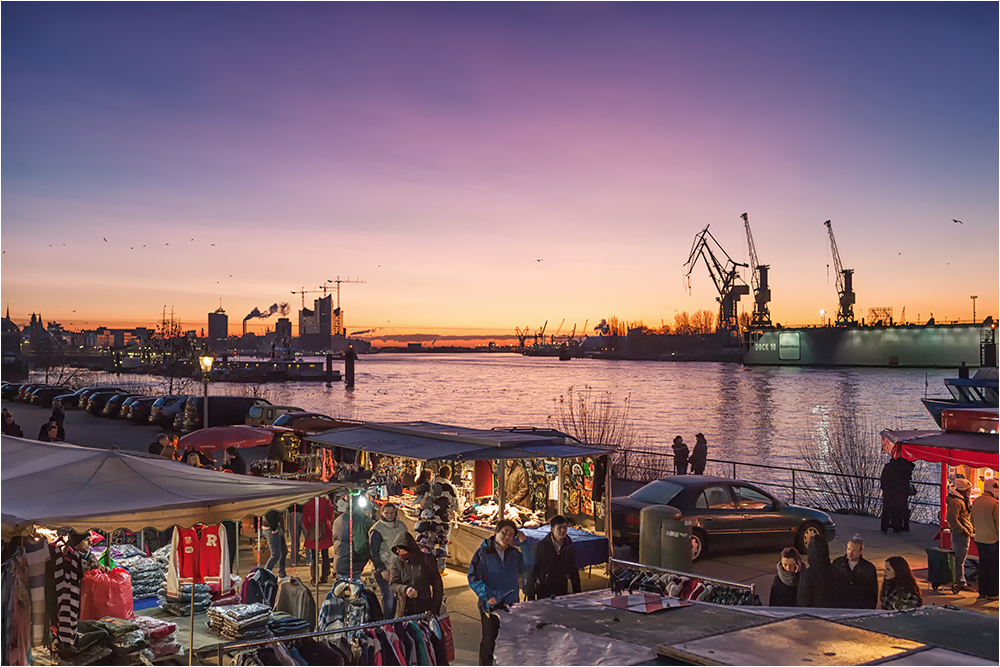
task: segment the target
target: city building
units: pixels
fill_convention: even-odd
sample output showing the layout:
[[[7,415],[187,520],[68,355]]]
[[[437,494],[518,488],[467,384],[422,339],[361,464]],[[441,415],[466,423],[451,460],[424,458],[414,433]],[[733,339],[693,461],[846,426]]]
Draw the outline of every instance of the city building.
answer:
[[[208,332],[207,341],[209,348],[215,350],[225,348],[227,344],[228,334],[228,317],[221,305],[217,310],[208,314]]]

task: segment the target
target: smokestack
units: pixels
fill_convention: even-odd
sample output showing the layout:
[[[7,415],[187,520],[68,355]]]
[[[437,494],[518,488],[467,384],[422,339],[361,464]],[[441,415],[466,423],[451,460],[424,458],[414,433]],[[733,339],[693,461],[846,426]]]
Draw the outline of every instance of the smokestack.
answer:
[[[245,336],[247,332],[247,319],[244,319],[242,324],[243,326],[243,335]]]

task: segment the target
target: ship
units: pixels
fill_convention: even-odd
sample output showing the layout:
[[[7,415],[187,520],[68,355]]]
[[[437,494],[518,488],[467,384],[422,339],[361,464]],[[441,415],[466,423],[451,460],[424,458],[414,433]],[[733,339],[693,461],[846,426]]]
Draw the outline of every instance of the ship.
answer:
[[[995,322],[989,318],[981,324],[900,324],[884,326],[835,326],[795,328],[779,328],[745,333],[743,361],[745,365],[794,366],[830,366],[944,368],[996,366]]]

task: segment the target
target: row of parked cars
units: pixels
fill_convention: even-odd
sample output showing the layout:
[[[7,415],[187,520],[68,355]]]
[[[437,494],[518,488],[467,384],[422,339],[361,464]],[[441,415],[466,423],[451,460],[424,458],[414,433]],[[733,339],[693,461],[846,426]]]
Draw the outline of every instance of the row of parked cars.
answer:
[[[47,408],[58,400],[65,410],[82,409],[94,415],[152,425],[185,433],[204,427],[204,397],[193,395],[154,396],[141,394],[117,386],[91,386],[72,391],[68,387],[34,383],[4,383],[0,388],[0,397],[6,400],[20,402]],[[344,420],[337,420],[321,413],[307,412],[298,407],[274,405],[262,398],[243,396],[209,396],[209,426],[244,424],[281,426],[302,432],[314,432],[345,425]]]

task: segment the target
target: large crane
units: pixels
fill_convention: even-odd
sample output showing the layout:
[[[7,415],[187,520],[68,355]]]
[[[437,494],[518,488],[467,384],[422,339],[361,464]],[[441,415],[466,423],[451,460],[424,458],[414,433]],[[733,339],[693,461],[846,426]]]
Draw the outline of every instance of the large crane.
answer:
[[[341,310],[340,295],[341,289],[340,285],[343,283],[367,283],[362,280],[340,279],[339,274],[336,279],[328,279],[325,283],[332,283],[336,286],[333,288],[323,285],[324,295],[328,289],[334,289],[336,294],[336,306],[333,312],[333,327],[335,335],[342,334],[346,331],[343,326],[343,315]]]
[[[752,270],[751,277],[751,284],[754,296],[754,306],[751,319],[751,327],[756,329],[772,326],[768,305],[771,295],[768,283],[768,275],[769,265],[763,265],[759,263],[752,235],[747,212],[741,215],[744,222],[747,239],[750,264]]]
[[[841,260],[830,220],[826,220],[824,224],[828,230],[837,279],[837,287],[839,299],[839,305],[836,317],[836,326],[846,326],[855,323],[853,308],[856,298],[853,289],[853,269],[844,269]]]
[[[302,308],[305,309],[305,294],[310,293],[317,293],[322,292],[326,295],[327,289],[325,286],[323,286],[314,290],[306,290],[304,286],[302,289],[297,291],[291,291],[292,294],[298,294],[302,295]]]
[[[709,231],[709,225],[696,236],[685,265],[688,269],[685,275],[690,283],[690,274],[699,257],[703,258],[719,294],[717,300],[720,304],[718,319],[718,331],[725,331],[739,340],[739,326],[737,312],[737,306],[740,296],[749,294],[749,287],[744,284],[738,284],[739,278],[736,267],[747,267],[747,264],[735,263]],[[712,243],[716,247],[719,257],[712,249]],[[725,257],[725,261],[720,261],[719,256]]]

